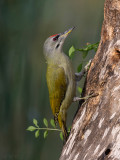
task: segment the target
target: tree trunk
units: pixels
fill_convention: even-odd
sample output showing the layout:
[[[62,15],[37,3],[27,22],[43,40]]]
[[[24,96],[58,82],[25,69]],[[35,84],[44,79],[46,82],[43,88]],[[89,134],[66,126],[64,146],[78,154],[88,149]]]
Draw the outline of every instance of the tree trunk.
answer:
[[[64,145],[60,160],[108,160],[106,159],[113,160],[120,160],[120,0],[106,0],[104,7],[104,20],[101,33],[101,40],[99,45],[98,50],[93,60],[86,79],[83,96],[86,96],[92,93],[97,94],[99,96],[91,97],[85,103],[80,102],[80,107],[74,119],[70,135],[65,145]]]

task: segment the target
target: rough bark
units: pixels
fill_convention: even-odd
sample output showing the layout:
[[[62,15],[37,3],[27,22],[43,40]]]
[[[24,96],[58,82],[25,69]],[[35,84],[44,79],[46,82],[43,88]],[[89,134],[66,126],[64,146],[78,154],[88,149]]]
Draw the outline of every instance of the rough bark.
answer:
[[[87,102],[81,104],[80,108],[77,113],[73,122],[72,129],[69,137],[65,145],[64,145],[60,160],[108,160],[106,159],[113,160],[120,160],[120,0],[106,0],[104,7],[104,20],[101,33],[101,38],[98,50],[93,60],[87,76],[86,82],[84,90],[84,97],[92,93],[97,93],[100,95],[88,99]]]

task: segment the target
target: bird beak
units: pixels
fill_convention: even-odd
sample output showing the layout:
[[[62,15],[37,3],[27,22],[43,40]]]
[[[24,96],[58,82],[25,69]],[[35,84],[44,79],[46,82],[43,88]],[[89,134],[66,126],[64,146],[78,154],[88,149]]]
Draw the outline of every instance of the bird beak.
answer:
[[[60,34],[60,37],[64,39],[70,34],[75,27],[73,27],[69,29],[63,33]]]

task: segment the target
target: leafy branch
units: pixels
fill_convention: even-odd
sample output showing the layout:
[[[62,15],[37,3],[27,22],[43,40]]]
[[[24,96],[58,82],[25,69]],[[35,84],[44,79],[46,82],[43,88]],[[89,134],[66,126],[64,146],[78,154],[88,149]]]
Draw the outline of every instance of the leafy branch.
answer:
[[[84,48],[77,49],[73,46],[71,46],[71,48],[69,50],[69,57],[72,59],[78,50],[81,54],[82,52],[82,57],[84,60],[87,56],[89,52],[89,51],[94,50],[96,52],[98,48],[99,42],[93,44],[87,43],[86,46],[82,47]],[[81,72],[81,71],[83,67],[83,61],[82,59],[82,63],[79,64],[77,68],[77,71],[80,72]],[[77,88],[79,93],[81,94],[82,92],[82,88],[79,87]]]
[[[60,136],[61,140],[63,140],[63,136],[62,131],[61,129],[57,129],[55,123],[53,119],[50,120],[50,125],[51,123],[52,128],[49,128],[48,125],[48,121],[45,117],[43,120],[43,124],[46,126],[43,128],[39,127],[38,122],[36,119],[33,119],[33,122],[34,126],[29,126],[27,129],[27,130],[32,132],[35,131],[35,137],[38,138],[40,134],[40,130],[41,130],[45,131],[43,132],[43,136],[45,139],[48,135],[48,131],[55,131],[60,132]]]
[[[89,51],[94,50],[96,53],[99,43],[100,42],[98,42],[93,44],[87,43],[88,44],[84,47],[79,49],[76,49],[73,45],[69,50],[69,57],[72,58],[74,57],[72,56],[74,56],[76,51],[78,51],[82,53],[82,56],[84,60],[88,54]]]

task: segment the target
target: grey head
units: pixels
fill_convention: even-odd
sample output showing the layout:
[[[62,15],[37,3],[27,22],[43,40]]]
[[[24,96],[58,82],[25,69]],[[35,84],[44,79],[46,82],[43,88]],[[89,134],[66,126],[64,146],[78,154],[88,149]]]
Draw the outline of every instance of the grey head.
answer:
[[[65,40],[69,33],[71,33],[71,31],[75,28],[73,27],[63,33],[56,34],[52,36],[51,36],[48,38],[47,39],[44,44],[44,55],[47,61],[47,59],[53,58],[54,55],[55,57],[55,54],[61,54],[62,52],[62,48]]]

